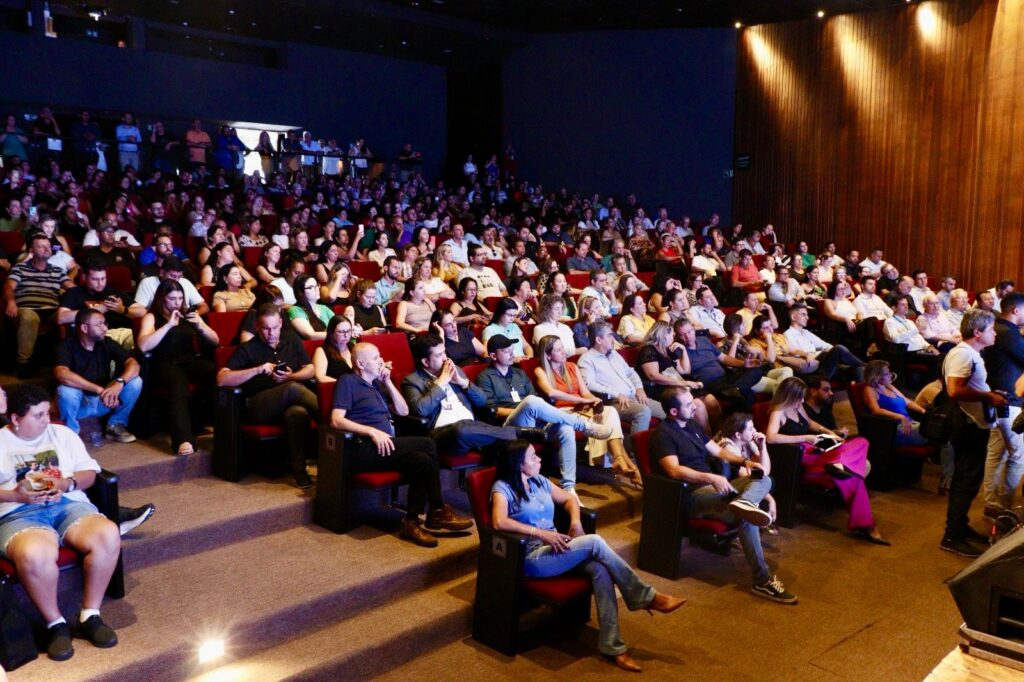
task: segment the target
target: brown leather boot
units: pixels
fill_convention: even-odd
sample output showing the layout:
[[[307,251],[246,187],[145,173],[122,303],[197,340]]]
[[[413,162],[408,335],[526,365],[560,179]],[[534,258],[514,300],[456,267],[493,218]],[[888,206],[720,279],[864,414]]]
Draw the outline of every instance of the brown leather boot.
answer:
[[[419,524],[418,519],[414,519],[406,517],[402,519],[402,525],[400,533],[400,537],[420,546],[432,548],[437,547],[438,543],[437,539],[424,531]]]
[[[442,506],[429,512],[425,524],[426,529],[432,531],[461,531],[473,527],[473,521],[471,519],[457,515],[449,505],[443,504]]]

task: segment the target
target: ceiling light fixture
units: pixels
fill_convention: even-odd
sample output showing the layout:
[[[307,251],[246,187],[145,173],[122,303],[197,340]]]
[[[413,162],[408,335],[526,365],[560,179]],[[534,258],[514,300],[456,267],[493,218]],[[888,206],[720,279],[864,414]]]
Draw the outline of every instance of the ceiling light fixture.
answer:
[[[198,655],[199,663],[206,663],[221,657],[225,652],[225,643],[223,639],[211,639],[202,643],[199,648]]]
[[[738,21],[736,23],[735,21],[734,27],[737,29],[741,29],[742,27],[742,23]]]
[[[817,12],[817,16],[819,19],[824,18],[825,14],[824,10],[820,10]]]

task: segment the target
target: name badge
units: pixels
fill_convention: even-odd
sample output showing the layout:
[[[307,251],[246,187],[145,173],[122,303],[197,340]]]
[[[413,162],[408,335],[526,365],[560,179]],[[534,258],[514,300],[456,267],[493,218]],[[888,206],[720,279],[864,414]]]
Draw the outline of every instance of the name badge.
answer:
[[[510,393],[512,401],[517,403],[522,401],[516,389],[512,389]]]

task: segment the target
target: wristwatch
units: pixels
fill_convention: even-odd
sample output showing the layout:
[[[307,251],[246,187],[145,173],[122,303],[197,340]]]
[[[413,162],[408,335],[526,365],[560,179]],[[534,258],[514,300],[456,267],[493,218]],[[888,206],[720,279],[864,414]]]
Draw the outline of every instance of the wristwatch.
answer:
[[[115,379],[115,382],[125,385],[126,384],[125,380],[121,377],[119,377]]]
[[[68,493],[75,491],[77,488],[77,482],[74,476],[71,476],[66,479],[68,482],[68,487],[66,491]]]

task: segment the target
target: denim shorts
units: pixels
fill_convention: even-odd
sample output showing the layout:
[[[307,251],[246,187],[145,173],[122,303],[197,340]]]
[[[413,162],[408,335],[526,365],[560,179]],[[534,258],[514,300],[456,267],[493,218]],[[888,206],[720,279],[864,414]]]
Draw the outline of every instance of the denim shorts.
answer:
[[[58,502],[47,504],[26,504],[0,519],[0,553],[9,558],[6,551],[9,543],[14,536],[23,531],[33,529],[45,529],[56,534],[59,545],[63,545],[64,536],[77,522],[86,517],[100,513],[92,503],[61,498]]]

